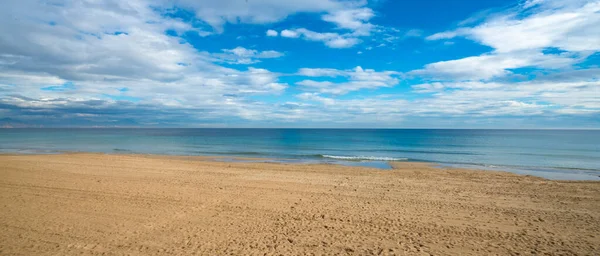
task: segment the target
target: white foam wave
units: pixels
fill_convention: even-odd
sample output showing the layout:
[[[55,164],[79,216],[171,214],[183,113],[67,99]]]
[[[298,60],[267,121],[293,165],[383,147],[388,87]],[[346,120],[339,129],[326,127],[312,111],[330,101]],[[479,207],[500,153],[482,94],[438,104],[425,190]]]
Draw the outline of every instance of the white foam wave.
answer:
[[[327,158],[342,160],[360,160],[381,161],[404,161],[409,160],[406,158],[402,158],[386,157],[366,156],[346,156],[326,155],[322,155],[322,157]]]

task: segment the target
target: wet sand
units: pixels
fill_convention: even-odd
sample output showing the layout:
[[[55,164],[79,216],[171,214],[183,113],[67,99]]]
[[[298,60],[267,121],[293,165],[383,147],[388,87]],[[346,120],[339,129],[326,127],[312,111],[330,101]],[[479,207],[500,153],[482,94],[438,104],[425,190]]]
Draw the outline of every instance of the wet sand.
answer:
[[[502,172],[434,168],[420,163],[394,163],[394,171],[342,166],[262,163],[217,162],[201,157],[182,157],[88,154],[64,154],[60,155],[0,155],[0,255],[116,255],[193,254],[216,255],[280,255],[313,254],[367,255],[504,255],[511,254],[600,255],[600,182],[554,181]]]

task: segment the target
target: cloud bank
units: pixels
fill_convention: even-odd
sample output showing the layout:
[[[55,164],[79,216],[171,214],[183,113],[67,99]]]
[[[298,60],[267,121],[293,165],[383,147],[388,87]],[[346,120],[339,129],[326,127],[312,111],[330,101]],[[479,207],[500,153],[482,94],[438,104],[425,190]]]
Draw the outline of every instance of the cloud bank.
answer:
[[[6,1],[0,13],[0,118],[33,126],[203,126],[266,127],[270,126],[361,127],[582,127],[600,127],[600,56],[600,1],[584,0],[532,0],[480,17],[471,17],[444,31],[426,31],[420,28],[397,28],[379,24],[387,15],[370,2],[322,0],[286,1],[259,0],[243,1],[163,1],[159,0],[42,2],[34,0]],[[400,64],[381,63],[382,56],[397,56],[398,63],[413,62],[393,50],[400,45],[409,46],[418,42],[424,45],[418,52],[433,48],[450,50],[462,44],[454,41],[480,45],[488,50],[455,58],[438,57],[434,52],[422,66],[410,69]],[[311,22],[327,25],[316,30]]]

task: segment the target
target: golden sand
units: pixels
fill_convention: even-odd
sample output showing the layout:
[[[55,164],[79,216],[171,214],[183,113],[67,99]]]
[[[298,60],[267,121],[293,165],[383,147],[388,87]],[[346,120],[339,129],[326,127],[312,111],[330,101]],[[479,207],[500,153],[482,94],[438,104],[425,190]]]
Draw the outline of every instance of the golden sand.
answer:
[[[255,163],[228,163],[211,161],[204,158],[90,154],[65,154],[61,155],[0,155],[0,255],[73,255],[77,254],[140,255],[166,254],[245,255],[347,254],[360,255],[460,255],[555,254],[600,255],[600,182],[553,181],[501,172],[433,168],[420,163],[397,163],[394,170],[380,170],[346,166]]]

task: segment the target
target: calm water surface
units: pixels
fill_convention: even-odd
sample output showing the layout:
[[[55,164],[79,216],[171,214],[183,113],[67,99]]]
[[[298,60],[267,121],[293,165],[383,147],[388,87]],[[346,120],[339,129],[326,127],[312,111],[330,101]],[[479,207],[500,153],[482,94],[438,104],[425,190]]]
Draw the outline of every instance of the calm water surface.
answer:
[[[497,170],[504,170],[556,179],[600,180],[600,130],[443,130],[421,129],[283,129],[0,129],[0,153],[57,153],[67,151],[102,152],[107,153],[148,153],[155,154],[237,156],[273,159],[274,161],[287,162],[331,163],[370,166],[382,168],[389,167],[387,161],[421,161],[461,167]]]

